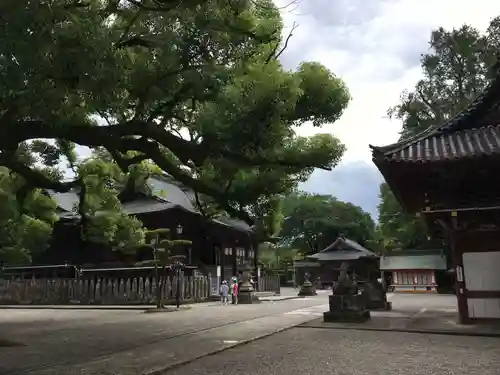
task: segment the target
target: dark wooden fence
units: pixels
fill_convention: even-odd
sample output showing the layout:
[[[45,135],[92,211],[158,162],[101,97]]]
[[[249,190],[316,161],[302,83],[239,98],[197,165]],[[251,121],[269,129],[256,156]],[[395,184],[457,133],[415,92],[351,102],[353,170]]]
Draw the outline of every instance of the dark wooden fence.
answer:
[[[123,278],[117,279],[101,278],[88,280],[62,279],[0,280],[0,305],[18,304],[35,305],[50,305],[73,304],[91,305],[95,304],[102,305],[128,305],[155,304],[156,283],[154,278]],[[201,276],[199,277],[183,277],[179,278],[180,286],[180,298],[183,303],[193,303],[207,301],[213,294],[211,276]],[[166,277],[161,281],[162,294],[165,303],[174,303],[177,287],[177,277]],[[260,291],[277,292],[276,277],[270,276],[261,278]]]

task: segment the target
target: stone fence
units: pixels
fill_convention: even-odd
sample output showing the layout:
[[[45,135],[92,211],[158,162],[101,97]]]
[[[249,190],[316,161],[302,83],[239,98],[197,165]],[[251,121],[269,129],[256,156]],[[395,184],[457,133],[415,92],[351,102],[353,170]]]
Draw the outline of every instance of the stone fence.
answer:
[[[155,278],[122,278],[116,279],[102,278],[100,279],[42,279],[20,280],[0,280],[0,305],[59,305],[63,304],[100,305],[128,305],[155,304],[156,288]],[[213,280],[209,275],[200,277],[181,277],[179,286],[180,292],[180,298],[183,303],[204,302],[214,295]],[[165,304],[174,303],[177,289],[177,277],[162,278],[160,285]],[[276,291],[274,277],[263,277],[260,291]]]

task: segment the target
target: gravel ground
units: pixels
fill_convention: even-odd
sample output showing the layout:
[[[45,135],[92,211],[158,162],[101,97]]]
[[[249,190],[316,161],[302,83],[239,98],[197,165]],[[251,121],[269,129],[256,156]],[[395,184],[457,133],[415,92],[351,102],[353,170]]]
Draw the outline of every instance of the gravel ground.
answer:
[[[343,331],[299,328],[283,332],[250,344],[230,349],[217,355],[200,359],[190,364],[165,372],[165,375],[209,375],[213,374],[292,375],[330,375],[334,374],[351,375],[422,375],[426,374],[433,375],[500,375],[500,338],[461,337],[440,335],[410,334],[387,332],[372,332],[348,330]]]

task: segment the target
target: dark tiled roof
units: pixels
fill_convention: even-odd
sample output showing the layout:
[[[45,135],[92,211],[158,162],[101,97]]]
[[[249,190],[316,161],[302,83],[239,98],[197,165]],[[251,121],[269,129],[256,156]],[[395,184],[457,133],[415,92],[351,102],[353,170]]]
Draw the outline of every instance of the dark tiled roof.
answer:
[[[447,160],[493,154],[500,154],[500,134],[499,127],[496,122],[500,116],[500,59],[495,66],[496,74],[490,82],[478,96],[465,108],[445,123],[431,127],[409,139],[385,146],[371,146],[375,163],[382,159],[400,161],[422,161]]]
[[[358,243],[345,237],[339,237],[330,245],[318,253],[308,256],[309,259],[322,260],[353,260],[358,259],[362,257],[377,257],[377,255],[371,251],[365,248]]]
[[[147,180],[151,193],[152,197],[142,197],[122,204],[123,212],[131,215],[159,211],[166,211],[172,209],[180,209],[198,215],[200,214],[193,203],[194,197],[194,192],[190,189],[180,184],[168,176],[153,176]],[[58,206],[59,210],[58,214],[60,218],[67,219],[76,219],[80,216],[75,213],[79,199],[77,190],[72,190],[65,193],[58,193],[51,190],[47,190],[47,194],[55,200]],[[214,223],[235,229],[239,231],[252,232],[253,230],[246,222],[233,218],[222,218],[212,219]]]
[[[500,154],[500,126],[488,126],[475,129],[464,130],[442,134],[432,134],[427,137],[423,137],[407,144],[401,145],[393,149],[386,150],[380,154],[385,158],[396,161],[421,161],[448,160],[494,154]]]
[[[418,269],[422,270],[426,269],[431,270],[447,270],[447,258],[443,255],[427,255],[410,255],[384,256],[380,258],[380,270],[407,270]]]
[[[307,257],[308,259],[312,259],[320,261],[341,261],[356,260],[363,257],[368,256],[360,252],[350,251],[333,251],[331,252],[320,252]]]

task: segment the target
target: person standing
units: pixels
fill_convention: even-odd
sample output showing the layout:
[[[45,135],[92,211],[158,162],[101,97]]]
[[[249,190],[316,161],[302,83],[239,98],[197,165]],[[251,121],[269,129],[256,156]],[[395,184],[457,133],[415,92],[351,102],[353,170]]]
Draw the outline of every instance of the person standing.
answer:
[[[220,291],[221,301],[222,305],[227,305],[228,303],[229,287],[226,280],[223,280],[221,285],[220,287]]]
[[[234,278],[233,276],[231,286],[232,304],[238,304],[238,300],[239,288],[238,282],[235,276]]]

